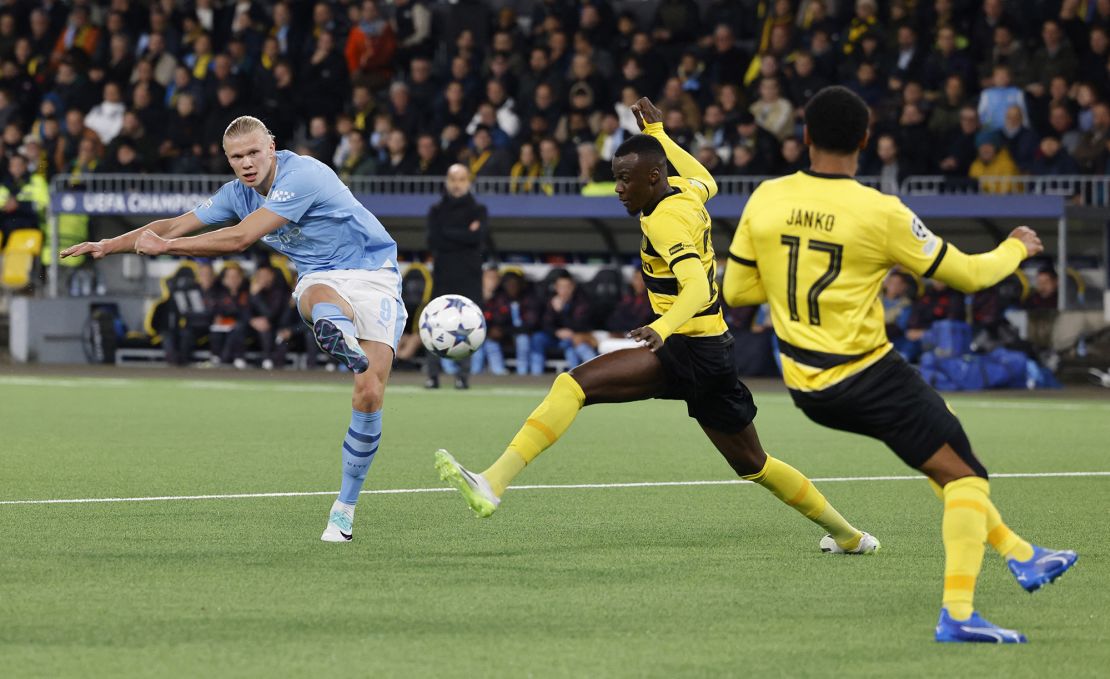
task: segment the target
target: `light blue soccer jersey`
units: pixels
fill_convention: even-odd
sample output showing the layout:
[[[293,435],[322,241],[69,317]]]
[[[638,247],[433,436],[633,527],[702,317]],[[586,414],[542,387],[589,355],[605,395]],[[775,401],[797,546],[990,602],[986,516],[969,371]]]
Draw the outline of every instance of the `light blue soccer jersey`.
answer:
[[[194,209],[194,213],[204,224],[213,225],[238,220],[263,207],[288,220],[286,224],[262,238],[263,242],[292,259],[300,275],[316,272],[352,269],[374,270],[397,267],[397,248],[395,242],[375,216],[356,200],[348,188],[328,166],[313,158],[282,150],[277,152],[277,172],[267,197],[235,180],[226,183],[209,199]]]

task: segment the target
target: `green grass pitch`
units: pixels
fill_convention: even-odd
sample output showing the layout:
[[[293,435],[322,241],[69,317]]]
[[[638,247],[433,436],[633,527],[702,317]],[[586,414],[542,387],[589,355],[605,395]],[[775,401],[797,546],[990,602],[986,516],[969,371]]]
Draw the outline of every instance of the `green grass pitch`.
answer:
[[[989,620],[1024,631],[1032,641],[1025,647],[940,646],[931,641],[941,586],[940,506],[923,480],[818,481],[832,502],[857,525],[880,536],[884,550],[874,557],[835,557],[818,553],[819,530],[754,485],[712,485],[512,490],[492,520],[476,520],[453,492],[365,494],[359,505],[353,544],[335,545],[318,541],[332,498],[328,495],[84,504],[0,504],[0,676],[676,677],[765,676],[983,677],[1106,676],[1110,664],[1110,476],[996,478],[992,495],[1010,525],[1034,542],[1079,550],[1080,562],[1063,580],[1032,596],[1021,590],[989,549],[976,601]],[[339,444],[349,413],[349,388],[343,381],[198,381],[128,377],[116,379],[0,376],[0,501],[337,490]],[[727,480],[733,476],[677,402],[588,407],[564,439],[518,479],[522,485]],[[387,395],[383,442],[367,490],[438,488],[431,455],[441,445],[478,469],[495,457],[544,392],[536,387],[429,393],[400,384]],[[1065,395],[1033,398],[953,397],[979,454],[994,473],[1110,471],[1110,400],[1069,400]],[[878,443],[821,429],[805,420],[780,390],[757,392],[758,427],[766,448],[815,478],[905,475],[909,472]]]

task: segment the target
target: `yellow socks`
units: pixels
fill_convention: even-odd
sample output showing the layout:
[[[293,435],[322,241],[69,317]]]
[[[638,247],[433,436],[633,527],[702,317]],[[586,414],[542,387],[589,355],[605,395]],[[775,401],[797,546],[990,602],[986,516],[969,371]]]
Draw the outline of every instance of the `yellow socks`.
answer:
[[[849,524],[816,488],[808,478],[788,464],[768,455],[764,468],[756,474],[741,477],[761,485],[782,501],[825,529],[836,541],[842,549],[849,550],[858,548],[862,533]]]
[[[987,540],[996,551],[1006,559],[1015,559],[1019,561],[1026,561],[1033,557],[1033,546],[1011,530],[1003,521],[998,510],[992,503],[988,501],[987,526]]]
[[[987,519],[990,506],[988,480],[977,477],[965,477],[949,483],[943,487],[944,511],[942,525],[942,534],[945,551],[945,575],[942,602],[954,620],[967,620],[973,611],[973,601],[975,585],[981,566],[987,534]]]
[[[1026,561],[1033,556],[1033,546],[1011,530],[1008,526],[1004,524],[999,512],[988,498],[987,505],[987,541],[1004,559],[1014,559],[1020,561]],[[931,479],[927,479],[936,496],[943,500],[943,489]]]
[[[496,494],[500,497],[511,481],[534,459],[564,434],[585,402],[585,395],[578,383],[566,372],[556,378],[547,396],[532,413],[510,443],[507,449],[495,463],[482,473]]]
[[[517,452],[509,448],[486,470],[482,474],[486,479],[494,493],[499,497],[503,494],[510,482],[526,467],[527,463]]]

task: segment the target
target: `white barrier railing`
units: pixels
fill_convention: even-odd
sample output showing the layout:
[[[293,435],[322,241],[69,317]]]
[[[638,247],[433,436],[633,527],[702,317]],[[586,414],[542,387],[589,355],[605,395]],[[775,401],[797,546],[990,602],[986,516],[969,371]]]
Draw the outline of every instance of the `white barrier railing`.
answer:
[[[956,194],[1013,194],[1062,196],[1073,204],[1089,206],[1104,207],[1110,205],[1110,175],[1061,175],[1057,176],[1040,176],[982,177],[977,179],[940,176],[910,176],[903,181],[900,188],[900,195],[921,196]]]
[[[172,193],[195,194],[213,193],[224,183],[233,178],[229,175],[108,174],[95,174],[75,179],[69,175],[59,175],[53,178],[53,191],[81,191],[107,193],[144,193],[157,194]],[[583,189],[588,183],[573,177],[523,178],[503,177],[477,177],[473,183],[475,193],[486,195],[581,195]],[[434,195],[443,191],[443,179],[439,177],[415,176],[356,176],[349,179],[348,184],[354,194]],[[728,176],[718,178],[719,193],[723,195],[748,195],[762,182],[773,177],[763,176]],[[879,177],[856,177],[861,183],[878,188],[880,183]]]
[[[1102,207],[1110,206],[1110,175],[1021,176],[968,178],[926,175],[907,177],[898,188],[899,195],[918,196],[965,194],[1014,194],[1063,196],[1073,204]],[[109,193],[123,192],[160,194],[169,193],[201,194],[214,192],[232,176],[227,175],[111,174],[95,174],[74,180],[70,175],[57,175],[52,182],[54,191],[78,190]],[[480,177],[474,181],[475,193],[487,195],[580,195],[587,183],[575,178],[560,177],[540,178]],[[443,189],[443,178],[422,176],[360,176],[351,178],[348,184],[354,194],[438,195]],[[720,195],[748,195],[769,176],[722,176],[717,179]],[[881,188],[881,179],[876,176],[861,176],[856,179],[865,185]]]

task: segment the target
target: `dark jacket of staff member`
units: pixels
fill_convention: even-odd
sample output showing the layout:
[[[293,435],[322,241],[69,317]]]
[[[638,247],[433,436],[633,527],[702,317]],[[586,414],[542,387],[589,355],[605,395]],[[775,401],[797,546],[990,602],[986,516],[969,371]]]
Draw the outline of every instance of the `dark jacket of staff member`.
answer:
[[[482,280],[483,246],[488,215],[486,207],[480,204],[470,192],[471,183],[469,172],[463,165],[455,164],[447,170],[444,197],[430,209],[427,226],[428,246],[434,259],[433,276],[433,296],[452,294],[462,295],[480,304],[482,299]],[[439,361],[428,360],[426,364],[427,388],[438,388]],[[456,388],[468,388],[469,360],[460,361],[460,370],[456,380]]]

